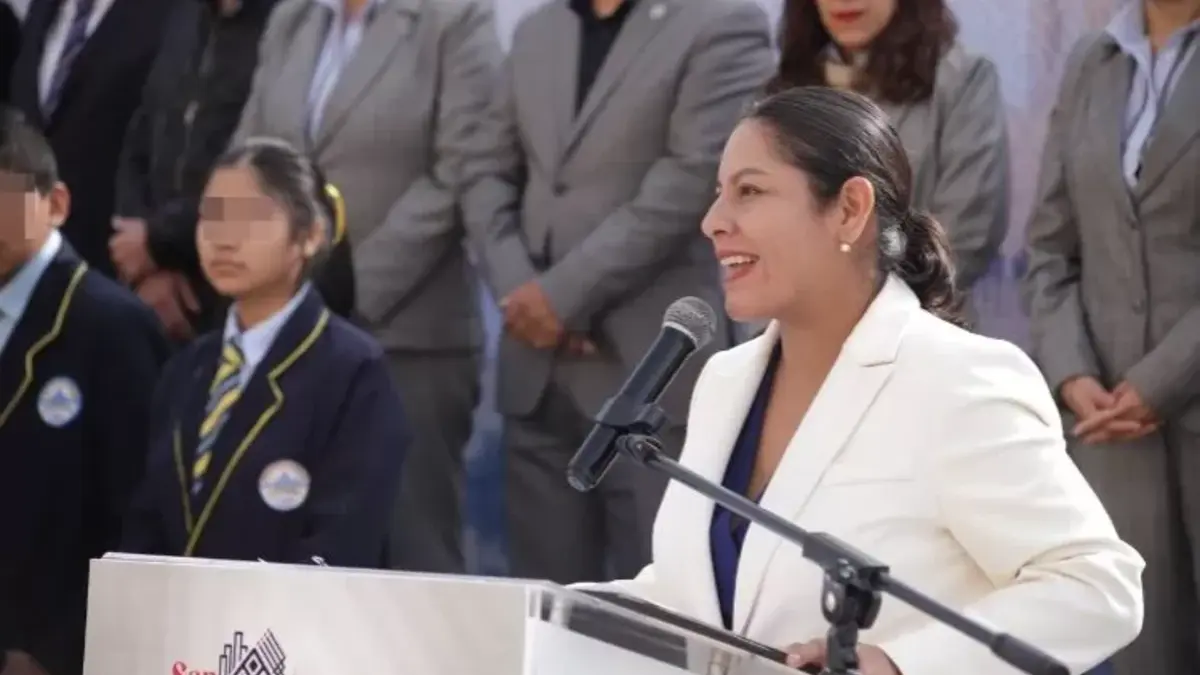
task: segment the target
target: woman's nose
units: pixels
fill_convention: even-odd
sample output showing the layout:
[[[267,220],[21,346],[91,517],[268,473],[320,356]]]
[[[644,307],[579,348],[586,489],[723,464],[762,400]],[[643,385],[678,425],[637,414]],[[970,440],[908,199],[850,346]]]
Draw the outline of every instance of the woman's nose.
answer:
[[[727,216],[720,197],[717,197],[710,206],[701,223],[701,228],[704,235],[710,238],[729,233],[731,229],[731,222]]]

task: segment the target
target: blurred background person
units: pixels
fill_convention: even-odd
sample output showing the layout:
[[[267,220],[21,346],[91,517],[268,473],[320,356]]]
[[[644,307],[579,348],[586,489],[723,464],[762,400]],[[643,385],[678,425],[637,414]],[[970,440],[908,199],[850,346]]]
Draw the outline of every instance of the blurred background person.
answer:
[[[1028,270],[1025,282],[1036,358],[1064,408],[1074,459],[1103,500],[1120,533],[1146,557],[1146,623],[1140,638],[1115,659],[1120,675],[1200,673],[1200,351],[1200,203],[1195,196],[1200,179],[1200,60],[1196,55],[1200,25],[1200,0],[1146,0],[1127,4],[1103,33],[1083,39],[1072,53],[1052,116],[1040,177],[1039,200],[1028,227]]]
[[[0,0],[0,104],[6,103],[9,99],[9,82],[12,69],[18,55],[21,39],[21,22],[14,10],[7,0]]]
[[[161,40],[166,17],[177,0],[32,0],[26,13],[20,55],[12,73],[11,100],[48,137],[58,160],[61,176],[73,194],[73,209],[60,231],[84,259],[97,270],[109,275],[115,273],[108,249],[114,203],[114,183],[122,141],[132,115],[138,107],[144,82]]]
[[[451,573],[464,571],[461,543],[462,459],[478,397],[481,337],[475,281],[463,247],[455,193],[467,136],[491,92],[493,72],[500,56],[489,5],[473,0],[290,0],[278,7],[262,42],[261,61],[237,136],[276,135],[305,150],[345,197],[354,263],[358,316],[387,351],[388,363],[408,410],[414,437],[394,518],[392,564],[403,569]]]
[[[59,179],[54,156],[46,140],[14,110],[0,105],[0,472],[6,483],[0,494],[0,662],[0,673],[78,675],[82,668],[88,561],[116,547],[124,514],[142,472],[152,391],[168,346],[154,315],[129,292],[89,268],[57,231],[70,212],[70,193]]]
[[[780,68],[767,89],[774,92],[794,86],[825,85],[865,93],[886,110],[903,141],[914,172],[914,205],[932,213],[948,234],[956,269],[956,282],[968,304],[964,315],[973,320],[968,294],[998,255],[1006,234],[1009,204],[1008,147],[1005,112],[996,68],[987,58],[970,52],[957,42],[958,25],[945,0],[786,0],[781,21]]]
[[[168,365],[156,394],[146,475],[127,523],[121,550],[138,553],[307,564],[315,557],[337,566],[380,567],[385,563],[389,518],[408,441],[405,416],[379,346],[367,335],[331,312],[307,280],[309,272],[320,263],[331,232],[318,197],[324,190],[310,164],[280,140],[249,140],[220,159],[205,192],[197,238],[201,268],[220,295],[233,299],[223,327],[194,341]]]
[[[224,308],[201,273],[194,241],[199,199],[217,157],[228,148],[249,93],[258,57],[259,41],[276,0],[181,0],[174,3],[163,40],[143,90],[140,105],[127,130],[116,185],[116,214],[109,250],[121,279],[137,288],[139,295],[154,309],[173,336],[180,339],[209,330],[224,320]]]
[[[494,95],[469,168],[463,200],[464,217],[484,273],[503,310],[505,329],[499,353],[498,408],[505,415],[504,450],[507,527],[511,574],[566,583],[632,575],[649,560],[650,529],[664,483],[650,472],[618,462],[598,490],[585,495],[572,490],[564,480],[567,463],[590,429],[593,417],[654,340],[666,307],[681,296],[697,295],[719,306],[718,268],[697,227],[711,199],[720,148],[742,109],[769,75],[774,61],[767,18],[759,6],[750,0],[581,0],[541,5],[518,27],[501,87]],[[682,440],[682,414],[703,354],[678,377],[663,401],[676,418],[665,434],[674,453]]]

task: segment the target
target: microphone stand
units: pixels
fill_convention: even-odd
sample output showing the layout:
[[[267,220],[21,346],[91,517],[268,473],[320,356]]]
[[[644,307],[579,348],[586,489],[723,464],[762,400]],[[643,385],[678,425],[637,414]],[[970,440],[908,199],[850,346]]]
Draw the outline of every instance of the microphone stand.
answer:
[[[822,613],[831,626],[826,634],[827,660],[821,675],[858,675],[859,662],[857,652],[859,632],[870,628],[877,618],[884,592],[989,648],[997,657],[1029,675],[1070,675],[1067,667],[1039,649],[1012,636],[994,631],[892,577],[887,565],[827,533],[809,532],[765,509],[745,497],[709,481],[666,456],[660,440],[652,433],[639,433],[656,428],[664,417],[659,406],[647,405],[637,414],[632,424],[618,428],[617,448],[624,455],[683,484],[750,522],[763,527],[802,549],[803,556],[825,570],[821,598]]]

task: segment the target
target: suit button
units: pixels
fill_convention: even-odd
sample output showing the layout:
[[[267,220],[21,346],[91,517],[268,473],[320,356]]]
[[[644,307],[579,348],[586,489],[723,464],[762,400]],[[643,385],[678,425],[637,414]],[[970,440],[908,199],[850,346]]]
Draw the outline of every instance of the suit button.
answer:
[[[1145,310],[1145,303],[1141,298],[1134,300],[1133,304],[1133,308],[1134,312],[1138,314],[1142,314]]]
[[[556,182],[553,186],[553,193],[557,196],[561,196],[566,193],[568,188],[564,183],[560,182]]]

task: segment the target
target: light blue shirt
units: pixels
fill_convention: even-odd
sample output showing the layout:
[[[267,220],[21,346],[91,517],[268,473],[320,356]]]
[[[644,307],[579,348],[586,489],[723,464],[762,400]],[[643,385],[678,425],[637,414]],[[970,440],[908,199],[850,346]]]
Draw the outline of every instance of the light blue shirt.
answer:
[[[308,133],[310,139],[315,139],[322,120],[326,104],[342,73],[357,52],[367,28],[377,8],[385,0],[369,0],[367,6],[354,17],[347,17],[342,0],[314,0],[320,5],[329,10],[332,14],[325,39],[310,86],[308,98]]]
[[[1123,131],[1122,169],[1127,182],[1132,187],[1138,181],[1144,152],[1149,145],[1155,128],[1182,74],[1197,48],[1196,34],[1200,29],[1200,19],[1174,33],[1157,54],[1153,54],[1145,23],[1142,2],[1130,2],[1116,15],[1106,29],[1122,51],[1134,61],[1135,69],[1130,88]]]
[[[56,231],[52,231],[40,250],[5,284],[0,289],[0,354],[4,350],[24,312],[39,281],[62,247],[62,236]]]
[[[309,291],[310,285],[306,283],[294,297],[281,309],[251,329],[244,331],[240,329],[236,314],[236,305],[229,310],[224,328],[223,337],[225,343],[236,339],[243,355],[244,364],[239,374],[239,385],[244,388],[249,381],[256,367],[262,362],[282,328],[292,316]]]

